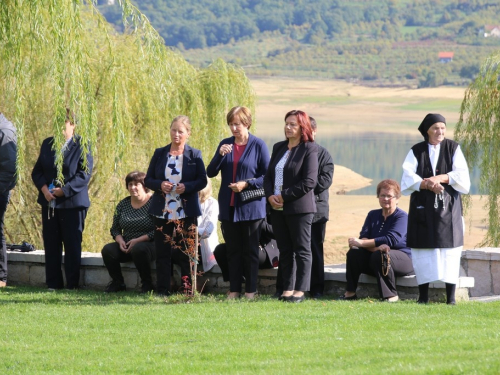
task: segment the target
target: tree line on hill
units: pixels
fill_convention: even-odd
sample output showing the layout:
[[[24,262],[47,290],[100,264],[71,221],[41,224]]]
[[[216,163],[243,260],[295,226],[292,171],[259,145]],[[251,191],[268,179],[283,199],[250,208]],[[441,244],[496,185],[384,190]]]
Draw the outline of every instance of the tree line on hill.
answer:
[[[429,87],[445,84],[462,84],[470,82],[478,74],[480,60],[485,58],[500,46],[500,38],[484,38],[484,25],[500,23],[500,3],[492,0],[411,0],[407,1],[389,0],[353,0],[348,2],[337,0],[247,0],[236,1],[218,0],[142,0],[136,4],[149,18],[168,46],[180,49],[188,61],[200,67],[208,66],[217,56],[236,64],[249,66],[246,73],[258,75],[285,75],[378,81],[392,84],[412,82],[420,87]],[[116,29],[123,31],[121,11],[118,5],[100,5],[100,10]],[[439,51],[455,51],[455,58],[451,64],[441,64],[437,57]]]
[[[363,34],[378,38],[395,40],[405,37],[401,32],[402,26],[428,28],[427,33],[424,29],[414,38],[448,38],[465,43],[480,43],[486,41],[478,36],[485,23],[494,23],[500,14],[500,2],[491,0],[417,0],[409,1],[387,0],[354,0],[349,2],[337,0],[244,0],[237,1],[212,0],[142,0],[136,2],[139,9],[145,13],[169,46],[181,46],[187,49],[208,47],[248,38],[253,38],[264,32],[277,31],[294,39],[300,37],[300,41],[305,43],[314,42],[315,38],[335,40],[346,35]],[[109,22],[121,27],[121,11],[118,5],[101,5],[101,10]],[[297,28],[307,28],[307,33],[297,33]]]

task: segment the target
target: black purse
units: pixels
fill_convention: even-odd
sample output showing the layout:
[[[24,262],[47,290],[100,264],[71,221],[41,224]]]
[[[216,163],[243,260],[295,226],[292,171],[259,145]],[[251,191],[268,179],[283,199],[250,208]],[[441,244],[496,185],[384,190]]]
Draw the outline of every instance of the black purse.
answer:
[[[266,196],[265,195],[264,188],[259,188],[255,189],[247,189],[243,190],[239,193],[241,201],[244,202],[255,199],[259,199]]]

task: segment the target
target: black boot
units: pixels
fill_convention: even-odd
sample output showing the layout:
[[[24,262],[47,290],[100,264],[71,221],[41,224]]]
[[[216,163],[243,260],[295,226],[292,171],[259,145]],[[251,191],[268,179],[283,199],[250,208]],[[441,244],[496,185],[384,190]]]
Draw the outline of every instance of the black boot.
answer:
[[[428,291],[429,287],[429,283],[424,283],[426,284],[421,284],[417,287],[419,287],[419,299],[418,297],[417,303],[422,304],[426,304],[429,302]]]
[[[456,284],[453,284],[445,283],[446,289],[447,304],[451,305],[455,305],[456,304],[455,297]]]

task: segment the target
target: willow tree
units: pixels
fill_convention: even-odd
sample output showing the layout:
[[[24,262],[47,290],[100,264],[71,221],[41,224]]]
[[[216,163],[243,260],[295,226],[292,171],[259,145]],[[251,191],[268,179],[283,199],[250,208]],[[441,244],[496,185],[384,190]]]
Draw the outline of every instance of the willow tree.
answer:
[[[69,107],[76,113],[77,121],[76,131],[82,138],[84,147],[90,147],[94,156],[94,168],[90,184],[91,205],[84,234],[84,249],[98,252],[103,244],[110,241],[109,230],[115,205],[126,193],[123,179],[127,172],[136,169],[145,170],[155,148],[169,143],[169,123],[176,115],[185,114],[191,118],[193,126],[190,144],[201,150],[206,161],[211,157],[222,134],[227,131],[225,124],[225,113],[234,105],[254,106],[254,95],[250,85],[242,70],[218,60],[206,69],[196,69],[184,60],[180,54],[169,49],[144,15],[127,0],[120,1],[125,27],[125,33],[117,33],[108,25],[95,7],[95,1],[67,0],[1,0],[0,8],[0,110],[15,123],[18,133],[18,185],[14,192],[7,216],[6,233],[10,241],[28,240],[39,248],[42,244],[40,210],[36,203],[37,192],[31,181],[30,174],[43,139],[51,135],[55,136],[55,149],[59,151],[64,141],[61,130],[65,119],[65,108]],[[58,151],[58,162],[60,167],[61,155]]]
[[[488,195],[485,207],[488,211],[488,230],[482,245],[500,246],[500,81],[500,52],[489,57],[483,64],[477,78],[467,89],[461,107],[460,117],[455,132],[455,137],[461,144],[470,169],[478,165],[481,171],[480,182],[480,191]]]

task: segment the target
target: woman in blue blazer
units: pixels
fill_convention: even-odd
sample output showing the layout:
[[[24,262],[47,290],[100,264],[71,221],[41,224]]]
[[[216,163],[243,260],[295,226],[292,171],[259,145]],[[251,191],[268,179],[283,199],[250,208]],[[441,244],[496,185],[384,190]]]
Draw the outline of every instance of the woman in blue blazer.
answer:
[[[93,158],[89,149],[86,156],[87,164],[85,168],[83,155],[84,150],[80,142],[80,137],[74,134],[75,125],[69,110],[67,110],[67,118],[63,132],[66,142],[63,147],[63,181],[58,181],[55,160],[56,155],[53,146],[54,137],[49,137],[43,141],[40,153],[32,172],[32,179],[39,192],[37,202],[42,206],[42,233],[45,250],[46,283],[49,289],[61,289],[65,286],[61,269],[63,244],[65,253],[64,264],[67,289],[75,289],[79,287],[82,244],[82,237],[86,215],[90,204],[88,190],[93,164]]]
[[[229,299],[239,297],[242,290],[242,276],[245,276],[245,296],[249,299],[253,299],[257,290],[257,277],[259,265],[259,252],[260,227],[266,215],[266,207],[265,198],[261,197],[243,202],[239,193],[245,189],[263,188],[263,177],[266,172],[269,161],[269,155],[267,147],[262,140],[249,133],[252,121],[251,113],[248,108],[239,106],[231,109],[227,115],[227,122],[233,136],[222,140],[219,145],[207,169],[207,175],[211,178],[221,173],[222,178],[218,197],[219,205],[219,218],[224,239],[228,249],[227,254],[229,267],[230,287]]]
[[[291,302],[302,302],[304,298],[304,291],[309,290],[312,260],[311,245],[311,226],[316,207],[314,191],[317,182],[318,168],[318,151],[313,136],[309,118],[307,114],[301,111],[294,110],[287,113],[285,117],[285,135],[287,140],[279,142],[274,145],[270,163],[264,181],[265,194],[271,206],[271,220],[275,236],[280,252],[280,268],[282,272],[283,286],[284,291],[280,299]],[[294,258],[296,263],[296,271],[294,272]]]
[[[183,235],[176,230],[180,227],[186,231],[193,226],[197,227],[197,217],[201,215],[201,209],[197,193],[207,185],[207,180],[205,168],[200,151],[190,147],[186,143],[191,133],[191,124],[188,116],[177,116],[170,125],[170,131],[171,143],[165,147],[156,149],[149,165],[145,180],[145,185],[154,192],[149,211],[153,217],[156,229],[154,236],[156,255],[157,291],[159,295],[170,295],[171,267],[172,261],[180,266],[182,279],[190,282],[184,284],[185,292],[190,292],[191,270],[188,256],[183,252],[186,242]]]

